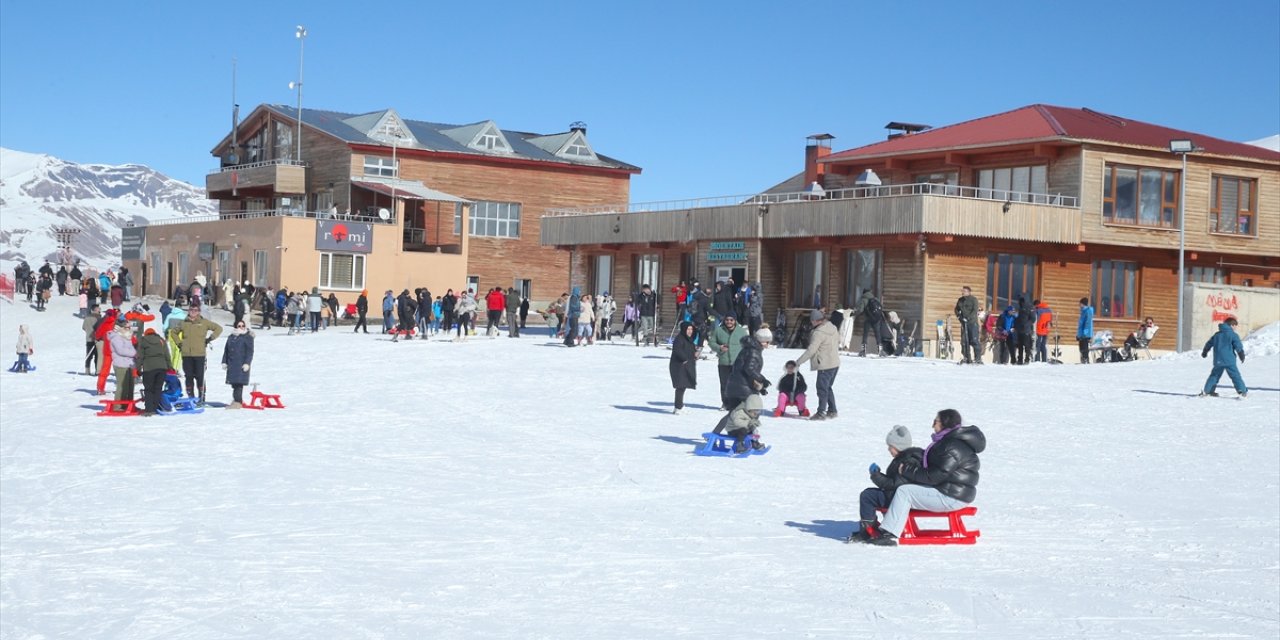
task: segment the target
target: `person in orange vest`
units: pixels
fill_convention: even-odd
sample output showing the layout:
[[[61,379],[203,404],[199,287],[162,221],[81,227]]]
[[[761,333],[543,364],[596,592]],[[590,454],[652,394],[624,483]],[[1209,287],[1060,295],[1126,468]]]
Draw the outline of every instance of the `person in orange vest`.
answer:
[[[1035,300],[1033,304],[1036,310],[1037,316],[1035,328],[1036,334],[1036,344],[1035,361],[1042,362],[1048,362],[1047,341],[1050,329],[1054,327],[1053,320],[1053,313],[1048,304],[1039,300]]]

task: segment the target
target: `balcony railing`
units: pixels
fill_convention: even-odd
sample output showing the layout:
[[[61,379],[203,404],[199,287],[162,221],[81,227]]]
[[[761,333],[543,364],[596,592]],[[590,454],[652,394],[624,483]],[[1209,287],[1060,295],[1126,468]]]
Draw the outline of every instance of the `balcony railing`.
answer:
[[[797,192],[730,196],[612,205],[549,209],[543,217],[658,212],[756,204],[760,205],[793,202],[807,202],[828,200],[866,199],[921,195],[929,195],[970,199],[1078,208],[1078,198],[1074,196],[1023,192],[999,189],[926,183],[858,187],[826,191],[821,196],[808,192]]]
[[[279,217],[304,218],[361,222],[379,224],[395,224],[394,215],[385,220],[375,215],[361,213],[353,214],[336,213],[329,211],[309,211],[298,209],[272,209],[270,210],[233,211],[224,212],[216,215],[195,216],[163,219],[150,221],[146,226],[159,226],[194,223],[213,222],[228,220],[242,220]]]
[[[309,165],[306,162],[292,159],[277,159],[275,160],[263,161],[233,165],[218,168],[209,172],[210,174],[244,170],[262,167],[284,165],[305,167]]]

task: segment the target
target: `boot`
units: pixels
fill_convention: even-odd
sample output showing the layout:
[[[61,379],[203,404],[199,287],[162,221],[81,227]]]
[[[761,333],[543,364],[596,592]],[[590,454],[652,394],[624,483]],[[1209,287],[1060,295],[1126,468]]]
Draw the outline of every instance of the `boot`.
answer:
[[[869,542],[872,538],[879,535],[878,521],[872,520],[863,520],[859,522],[859,527],[848,536],[845,541],[847,543],[852,543],[856,542],[865,543]]]
[[[869,539],[869,544],[880,546],[898,546],[898,538],[894,534],[880,530],[878,534],[874,537]]]

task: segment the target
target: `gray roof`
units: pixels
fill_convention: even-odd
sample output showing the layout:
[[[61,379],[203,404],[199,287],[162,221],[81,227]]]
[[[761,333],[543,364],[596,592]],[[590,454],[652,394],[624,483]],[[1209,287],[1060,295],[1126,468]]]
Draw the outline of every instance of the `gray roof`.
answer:
[[[544,135],[499,129],[511,147],[511,153],[479,151],[466,145],[489,121],[458,125],[403,119],[405,125],[417,140],[417,144],[403,146],[429,150],[499,158],[503,157],[577,165],[639,171],[639,167],[597,153],[596,159],[556,156],[559,145],[551,147],[549,137],[568,136],[571,132]],[[304,108],[302,112],[302,123],[350,143],[386,146],[391,145],[368,136],[366,132],[378,122],[387,110],[381,110],[365,114],[355,114]],[[297,110],[292,106],[266,104],[266,108],[290,120],[296,118]]]

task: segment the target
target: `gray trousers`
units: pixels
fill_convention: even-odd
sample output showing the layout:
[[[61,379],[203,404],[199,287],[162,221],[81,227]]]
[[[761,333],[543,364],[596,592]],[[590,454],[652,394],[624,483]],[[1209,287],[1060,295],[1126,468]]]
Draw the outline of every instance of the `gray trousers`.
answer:
[[[509,336],[515,337],[519,337],[519,325],[516,311],[507,311],[506,314]]]
[[[955,511],[968,506],[968,503],[946,496],[934,488],[920,485],[902,485],[897,489],[881,524],[881,529],[896,536],[900,536],[908,518],[909,511],[913,509],[943,513]]]

